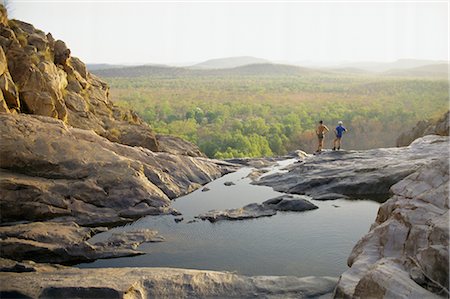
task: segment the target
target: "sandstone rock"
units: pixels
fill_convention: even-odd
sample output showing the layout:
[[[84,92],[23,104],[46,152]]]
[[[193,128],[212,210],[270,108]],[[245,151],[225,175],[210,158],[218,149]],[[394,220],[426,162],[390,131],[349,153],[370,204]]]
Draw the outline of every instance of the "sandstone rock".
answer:
[[[375,222],[372,226],[370,232],[361,239],[355,246],[348,260],[350,269],[342,274],[335,294],[337,298],[345,297],[352,298],[434,298],[440,296],[448,296],[449,282],[448,256],[449,224],[449,156],[442,151],[440,157],[437,161],[425,166],[390,188],[394,195],[385,203],[381,205]]]
[[[432,135],[430,134],[445,136],[449,136],[449,124],[450,126],[449,114],[450,112],[447,112],[439,119],[435,121],[427,120],[419,121],[413,129],[400,135],[396,142],[397,146],[407,146],[411,144],[415,140],[426,135]]]
[[[107,240],[103,242],[98,242],[94,244],[98,246],[109,247],[115,247],[132,249],[136,249],[139,245],[143,243],[154,242],[161,242],[165,240],[162,236],[158,235],[159,232],[148,229],[142,229],[140,230],[123,232],[121,233],[113,233]]]
[[[226,272],[207,271],[167,268],[122,268],[84,269],[68,268],[50,272],[26,273],[0,273],[0,294],[4,296],[10,294],[20,294],[22,298],[26,296],[34,298],[123,298],[127,299],[138,298],[315,298],[331,294],[337,280],[332,277],[307,277],[301,278],[289,276],[254,276],[250,277]]]
[[[0,253],[2,257],[21,261],[24,260],[30,260],[48,263],[63,263],[68,264],[94,260],[100,258],[108,258],[137,255],[143,253],[135,250],[141,243],[148,242],[160,242],[164,240],[156,231],[147,230],[143,230],[118,234],[113,234],[107,241],[91,244],[88,240],[92,235],[102,230],[81,227],[74,223],[46,222],[32,222],[34,223],[21,224],[4,227],[0,227]]]
[[[284,195],[265,201],[261,204],[277,211],[294,211],[294,212],[310,210],[317,209],[317,206],[308,201],[306,197],[287,195]]]
[[[235,185],[235,183],[230,181],[224,182],[224,185],[227,186],[231,186]]]
[[[155,153],[140,147],[130,147],[111,142],[93,132],[69,127],[61,121],[41,116],[0,114],[0,193],[1,222],[6,222],[27,220],[31,221],[55,219],[73,221],[82,225],[108,225],[127,222],[145,215],[171,213],[170,200],[190,192],[234,169],[229,165],[218,165],[215,161],[204,158],[171,155],[167,153]]]
[[[161,135],[156,135],[159,147],[159,149],[162,151],[178,155],[186,155],[196,157],[206,157],[200,150],[197,146],[193,144],[175,136]]]
[[[283,195],[266,201],[261,204],[253,203],[238,209],[228,209],[223,211],[213,210],[206,212],[208,213],[201,214],[196,217],[203,220],[207,220],[211,222],[216,222],[222,220],[240,220],[264,217],[272,216],[277,214],[277,211],[290,211],[297,212],[315,209],[319,208],[304,198],[296,197],[289,195]]]
[[[384,196],[388,197],[390,187],[423,166],[437,159],[447,152],[449,147],[448,137],[430,135],[417,140],[408,147],[402,148],[395,148],[375,149],[364,151],[333,151],[325,152],[320,155],[307,157],[302,162],[291,165],[286,173],[278,173],[264,176],[253,184],[271,186],[277,191],[288,193],[309,195],[314,198],[320,198],[326,194],[340,194],[357,198],[367,198]],[[337,198],[340,196],[332,195]]]
[[[241,220],[272,216],[277,214],[275,210],[256,203],[252,203],[241,208],[235,209],[229,209],[221,211],[217,210],[212,210],[199,215],[195,217],[203,220],[207,220],[213,223],[218,221],[225,220]]]
[[[3,102],[2,106],[8,108],[8,109],[3,109],[4,112],[9,112],[9,109],[20,109],[19,94],[16,86],[13,81],[9,72],[7,63],[5,55],[3,50],[0,46],[0,89],[2,93]]]

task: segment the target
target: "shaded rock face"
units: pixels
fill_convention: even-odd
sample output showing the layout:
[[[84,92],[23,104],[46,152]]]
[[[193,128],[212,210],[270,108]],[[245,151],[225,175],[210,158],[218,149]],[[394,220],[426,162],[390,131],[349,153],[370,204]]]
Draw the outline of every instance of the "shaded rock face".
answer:
[[[449,286],[449,250],[448,246],[449,236],[449,163],[448,156],[444,153],[441,159],[423,167],[403,180],[392,186],[391,190],[394,195],[386,202],[380,206],[377,217],[368,234],[363,237],[355,246],[348,260],[349,270],[343,273],[336,290],[335,297],[362,298],[434,298],[440,296],[447,298]]]
[[[415,127],[411,130],[400,135],[396,143],[399,147],[403,146],[407,146],[411,144],[415,139],[431,134],[445,136],[449,136],[449,128],[450,122],[449,117],[450,111],[446,113],[440,118],[436,121],[431,121],[427,120],[419,121]]]
[[[171,213],[170,200],[190,192],[230,171],[230,167],[220,166],[211,160],[151,151],[141,147],[131,147],[112,142],[99,136],[93,132],[66,126],[62,121],[46,117],[20,114],[0,114],[0,194],[1,222],[49,220],[70,220],[82,225],[95,226],[127,222],[145,215],[154,214]]]
[[[241,220],[272,216],[277,214],[277,211],[288,211],[297,212],[317,209],[318,207],[310,202],[306,198],[295,197],[291,195],[284,195],[279,197],[267,200],[261,204],[253,203],[238,209],[229,209],[221,211],[215,210],[208,211],[207,213],[201,214],[196,217],[203,220],[207,220],[211,222],[215,222],[223,220]]]
[[[160,242],[165,240],[156,231],[148,230],[149,229],[112,235],[108,240],[100,243],[91,243],[87,240],[98,232],[105,231],[107,228],[97,229],[81,227],[73,222],[63,223],[47,221],[49,222],[37,222],[0,227],[0,253],[3,258],[19,260],[34,260],[45,263],[55,263],[72,264],[82,262],[92,261],[101,258],[109,258],[138,255],[144,253],[136,250],[139,245],[145,242]],[[23,269],[19,267],[20,272],[29,272],[36,271],[28,268]],[[5,270],[10,273],[15,268],[10,268]]]
[[[0,294],[3,298],[10,294],[19,294],[18,298],[122,298],[126,299],[143,298],[317,298],[323,295],[329,296],[334,289],[337,279],[332,277],[310,277],[300,278],[289,276],[257,276],[249,277],[226,272],[207,271],[167,268],[116,268],[94,269],[61,268],[52,270],[49,266],[47,271],[41,271],[38,267],[36,272],[28,273],[0,273]],[[26,265],[31,268],[35,265]]]
[[[370,197],[389,197],[389,188],[394,184],[417,170],[422,166],[430,163],[446,154],[449,147],[448,137],[429,135],[415,141],[409,147],[399,148],[386,148],[363,151],[325,151],[321,155],[305,157],[300,163],[296,163],[289,167],[289,172],[264,176],[253,184],[271,186],[277,191],[296,194],[305,194],[318,199],[325,199],[342,198],[347,196],[359,198]]]

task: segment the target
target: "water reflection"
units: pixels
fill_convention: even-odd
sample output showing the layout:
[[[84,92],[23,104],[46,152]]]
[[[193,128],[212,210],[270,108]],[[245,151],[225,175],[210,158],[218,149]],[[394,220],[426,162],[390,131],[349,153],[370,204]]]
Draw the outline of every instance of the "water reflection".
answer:
[[[225,176],[207,185],[210,191],[204,192],[198,190],[175,201],[173,206],[183,214],[184,221],[176,224],[173,216],[152,216],[144,217],[132,224],[114,229],[114,231],[123,231],[144,228],[156,229],[166,238],[167,242],[143,244],[139,249],[149,253],[141,256],[96,261],[89,264],[80,264],[79,267],[130,267],[134,266],[169,267],[235,271],[242,274],[255,275],[337,276],[347,269],[346,261],[353,247],[362,235],[368,231],[375,218],[379,203],[371,200],[354,200],[312,201],[319,209],[300,213],[288,212],[280,212],[272,217],[241,221],[225,221],[214,223],[199,221],[192,223],[186,223],[197,215],[212,209],[238,208],[253,202],[261,202],[282,194],[268,187],[251,185],[247,175],[251,172],[251,168],[244,168],[236,172]],[[294,161],[289,160],[269,170],[274,172]],[[106,238],[112,231],[95,236],[95,240]],[[236,185],[224,186],[225,181],[233,181]]]

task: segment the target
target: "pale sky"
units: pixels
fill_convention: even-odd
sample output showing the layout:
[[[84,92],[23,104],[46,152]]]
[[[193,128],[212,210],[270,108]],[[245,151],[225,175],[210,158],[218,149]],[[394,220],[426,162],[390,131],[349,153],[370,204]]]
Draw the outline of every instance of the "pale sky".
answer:
[[[447,1],[434,2],[430,1],[364,2],[261,2],[257,1],[237,2],[224,1],[204,2],[97,1],[30,1],[10,0],[8,5],[10,17],[34,24],[38,28],[66,42],[73,54],[88,63],[172,63],[199,62],[209,59],[236,56],[253,56],[276,61],[313,61],[318,63],[352,61],[392,61],[403,58],[448,60],[449,44],[449,10]]]

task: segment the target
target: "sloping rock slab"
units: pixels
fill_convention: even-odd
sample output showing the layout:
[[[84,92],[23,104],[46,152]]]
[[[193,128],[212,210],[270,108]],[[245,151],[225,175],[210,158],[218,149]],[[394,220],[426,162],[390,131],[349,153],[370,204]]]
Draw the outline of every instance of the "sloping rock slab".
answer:
[[[47,263],[56,263],[71,264],[88,261],[92,261],[101,258],[107,258],[129,256],[142,254],[142,252],[134,250],[142,243],[147,242],[160,242],[164,240],[157,232],[148,229],[118,234],[114,234],[106,241],[102,243],[91,244],[87,241],[94,234],[104,230],[81,227],[74,223],[38,222],[15,225],[12,226],[0,227],[0,254],[2,257],[16,260],[30,260]]]
[[[252,184],[271,186],[276,191],[295,194],[305,194],[313,197],[331,193],[336,193],[353,197],[388,195],[391,186],[417,170],[422,166],[430,163],[448,152],[449,144],[448,137],[429,135],[415,141],[409,147],[399,148],[386,148],[361,151],[326,151],[319,155],[307,157],[300,163],[292,165],[287,173],[278,173],[265,176]]]
[[[65,221],[73,221],[83,225],[95,226],[122,223],[147,215],[154,215],[174,212],[169,206],[171,199],[184,195],[221,176],[235,169],[229,164],[223,163],[219,165],[215,160],[150,151],[144,148],[127,146],[112,142],[90,131],[69,127],[59,120],[41,116],[0,114],[0,196],[1,222],[28,221],[39,221],[60,218]]]
[[[434,298],[438,296],[447,297],[449,286],[449,250],[448,246],[449,238],[449,157],[444,151],[439,160],[426,166],[394,185],[391,189],[394,195],[386,202],[380,206],[376,220],[369,233],[362,238],[355,246],[348,260],[348,264],[351,268],[342,274],[336,290],[336,298]]]
[[[332,293],[335,286],[337,279],[332,277],[307,277],[301,278],[289,276],[243,276],[227,272],[206,271],[168,268],[125,268],[83,269],[69,268],[52,272],[16,273],[0,273],[0,295],[19,294],[23,297],[40,298],[124,298],[128,299],[139,298],[313,298]]]
[[[229,209],[221,211],[217,210],[211,210],[206,213],[198,215],[196,218],[212,222],[216,222],[222,220],[240,220],[272,216],[277,214],[277,211],[291,211],[298,212],[316,209],[319,208],[304,198],[295,198],[290,195],[284,195],[279,197],[267,200],[261,204],[253,203],[238,209]]]

